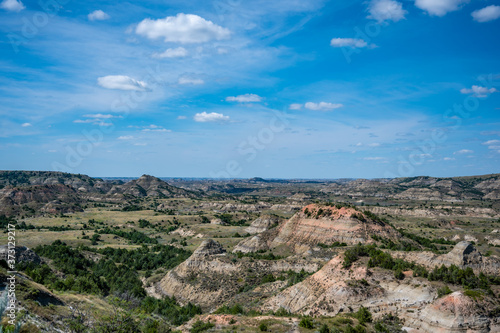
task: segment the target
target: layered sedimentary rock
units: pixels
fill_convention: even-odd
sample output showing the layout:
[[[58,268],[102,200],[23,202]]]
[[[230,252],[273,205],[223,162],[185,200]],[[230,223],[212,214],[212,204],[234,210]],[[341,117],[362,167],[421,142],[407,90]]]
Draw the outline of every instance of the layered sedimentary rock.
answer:
[[[420,252],[393,252],[392,255],[397,258],[401,258],[424,266],[430,269],[444,265],[446,266],[455,265],[463,269],[469,267],[473,269],[476,274],[480,272],[491,275],[498,275],[500,272],[500,258],[495,256],[485,257],[470,243],[465,241],[461,241],[449,253],[441,255],[437,255],[431,252],[424,251]]]
[[[261,233],[265,231],[279,223],[280,221],[279,217],[272,215],[265,215],[258,218],[252,222],[250,226],[244,230],[250,234],[256,234]]]
[[[156,292],[170,296],[175,296],[177,300],[183,304],[190,302],[198,304],[207,310],[214,309],[238,294],[238,290],[245,285],[247,280],[251,282],[254,277],[263,276],[270,273],[278,274],[290,270],[298,272],[302,270],[313,272],[319,268],[319,263],[297,258],[289,258],[285,260],[261,261],[234,261],[227,257],[225,249],[219,243],[212,240],[205,240],[187,260],[169,272],[156,286]]]
[[[335,242],[341,242],[353,245],[359,243],[369,243],[373,241],[370,235],[377,235],[391,239],[398,239],[398,234],[393,228],[381,221],[376,221],[353,208],[348,207],[322,206],[312,204],[305,207],[291,218],[279,228],[279,233],[272,243],[273,247],[282,244],[287,244],[295,247],[298,252],[302,248],[320,243],[327,244],[331,244]]]

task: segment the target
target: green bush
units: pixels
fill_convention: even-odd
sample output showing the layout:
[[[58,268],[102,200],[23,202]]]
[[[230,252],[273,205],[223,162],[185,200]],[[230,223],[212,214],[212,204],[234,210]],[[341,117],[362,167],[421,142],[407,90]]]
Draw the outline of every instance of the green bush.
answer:
[[[259,326],[259,330],[263,332],[269,331],[268,330],[268,326],[263,322],[261,322]]]
[[[314,325],[312,319],[309,317],[303,317],[299,323],[299,326],[308,329],[313,329],[314,327]]]
[[[448,286],[444,286],[444,287],[439,288],[437,292],[438,292],[438,297],[442,297],[451,293],[452,293],[452,291]]]
[[[364,325],[365,323],[373,321],[372,320],[372,315],[368,309],[362,306],[357,312],[355,316],[358,320],[360,324]]]

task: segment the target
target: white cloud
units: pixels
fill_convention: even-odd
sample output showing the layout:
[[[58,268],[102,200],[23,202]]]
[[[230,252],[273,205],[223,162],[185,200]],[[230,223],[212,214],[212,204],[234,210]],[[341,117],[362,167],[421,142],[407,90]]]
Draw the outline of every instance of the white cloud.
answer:
[[[483,143],[481,144],[486,145],[491,145],[500,144],[500,140],[489,140]]]
[[[229,120],[229,116],[226,116],[220,113],[211,112],[213,113],[211,113],[204,112],[195,114],[193,119],[197,122],[208,122],[225,121]]]
[[[171,132],[171,130],[168,130],[164,128],[150,129],[152,128],[148,128],[141,130],[144,132]]]
[[[469,0],[415,0],[415,5],[419,8],[426,11],[431,15],[439,16],[443,16],[450,12],[460,9],[461,5],[469,2]]]
[[[369,5],[368,10],[370,14],[368,18],[377,20],[378,22],[382,22],[387,20],[391,20],[395,22],[399,21],[405,18],[407,11],[402,8],[402,3],[397,1],[389,0],[372,0]]]
[[[343,107],[343,105],[341,104],[337,104],[325,102],[313,103],[315,102],[308,102],[304,105],[306,109],[317,111],[324,111],[331,110]]]
[[[444,157],[443,160],[448,161],[452,161],[456,159],[454,158],[448,157]]]
[[[475,11],[471,14],[474,20],[478,22],[486,22],[494,20],[500,18],[500,6],[492,5],[491,5],[484,8]]]
[[[205,83],[204,80],[198,78],[194,78],[183,76],[178,79],[178,84],[185,85],[201,85]]]
[[[145,82],[137,80],[128,76],[120,75],[109,75],[111,76],[99,77],[97,81],[100,86],[107,89],[129,90],[142,91],[146,90],[147,86]]]
[[[490,140],[483,143],[481,144],[489,146],[488,147],[488,149],[493,150],[498,150],[496,151],[500,152],[500,140]]]
[[[471,154],[475,152],[473,150],[463,149],[461,150],[460,150],[454,153],[455,154]]]
[[[371,161],[386,160],[385,159],[384,157],[366,157],[362,159],[366,160]]]
[[[183,120],[188,118],[185,116],[178,116],[177,119],[179,120]]]
[[[27,122],[25,123],[24,123],[20,126],[24,127],[28,127],[32,126],[32,124]]]
[[[116,139],[121,140],[130,140],[134,139],[134,137],[130,135],[126,135],[128,136],[120,136]]]
[[[102,119],[120,118],[121,118],[121,116],[117,116],[109,114],[88,114],[83,116],[87,118]]]
[[[331,46],[336,47],[341,47],[360,48],[364,48],[366,47],[373,48],[377,46],[374,44],[368,44],[365,40],[361,39],[347,38],[333,38],[330,43]]]
[[[20,12],[22,10],[26,8],[21,1],[15,0],[5,0],[0,3],[0,7],[8,11]]]
[[[301,109],[303,105],[302,104],[294,103],[292,104],[290,104],[289,109],[292,110],[299,110]]]
[[[89,123],[95,125],[106,127],[111,126],[114,124],[112,123],[107,123],[101,120],[97,119],[87,119],[83,120],[81,119],[77,119],[72,122],[77,123]]]
[[[88,13],[88,18],[90,21],[105,20],[110,18],[110,16],[106,13],[101,10],[96,10],[89,14]]]
[[[114,124],[104,122],[104,120],[108,120],[114,118],[122,118],[121,116],[117,116],[109,114],[87,114],[82,116],[88,119],[81,120],[83,119],[77,119],[72,122],[77,123],[88,123],[101,126],[111,126]]]
[[[189,54],[188,53],[186,49],[182,47],[179,47],[175,48],[169,48],[165,51],[162,53],[157,53],[153,54],[153,57],[158,58],[178,58],[185,57]]]
[[[140,22],[136,28],[136,33],[151,39],[163,38],[165,42],[192,43],[199,43],[208,42],[214,40],[221,40],[229,38],[231,32],[227,29],[217,25],[197,15],[180,13],[175,16],[170,16],[163,19],[146,19]]]
[[[227,97],[226,100],[226,101],[233,102],[248,103],[255,102],[260,102],[262,99],[263,98],[255,94],[243,94],[245,95],[231,96]]]
[[[371,143],[367,145],[370,147],[379,147],[380,145],[380,143]]]
[[[473,85],[470,90],[465,88],[459,91],[463,94],[473,94],[474,96],[482,98],[487,97],[487,95],[498,91],[494,88],[488,88],[475,85]]]

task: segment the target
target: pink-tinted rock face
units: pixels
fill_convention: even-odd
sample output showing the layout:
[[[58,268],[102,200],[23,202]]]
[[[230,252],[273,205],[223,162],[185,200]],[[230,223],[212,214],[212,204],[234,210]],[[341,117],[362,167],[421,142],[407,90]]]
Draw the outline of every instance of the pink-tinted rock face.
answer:
[[[392,239],[398,238],[397,232],[391,227],[382,222],[374,220],[353,208],[345,207],[338,208],[334,206],[321,206],[312,204],[305,207],[282,226],[277,237],[273,240],[272,247],[285,243],[289,245],[315,245],[319,243],[327,244],[331,244],[335,242],[343,242],[352,245],[359,243],[368,243],[372,242],[370,235],[377,235]]]

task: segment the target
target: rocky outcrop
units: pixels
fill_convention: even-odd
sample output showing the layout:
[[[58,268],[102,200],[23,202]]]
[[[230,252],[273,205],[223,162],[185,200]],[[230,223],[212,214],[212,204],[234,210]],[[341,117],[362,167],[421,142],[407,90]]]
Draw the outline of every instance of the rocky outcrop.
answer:
[[[500,258],[495,256],[485,257],[470,243],[465,241],[461,241],[449,253],[441,255],[437,255],[431,252],[424,251],[422,252],[390,252],[394,257],[404,259],[426,267],[429,269],[443,265],[448,266],[455,265],[463,269],[469,267],[473,269],[475,273],[483,272],[483,273],[491,275],[498,275],[500,271]]]
[[[300,283],[287,288],[264,302],[262,309],[276,311],[281,307],[293,313],[317,316],[334,316],[342,312],[356,311],[361,306],[368,308],[372,313],[375,319],[385,314],[396,313],[403,320],[409,332],[424,332],[428,333],[439,332],[455,333],[472,332],[476,333],[493,332],[499,328],[500,318],[491,315],[498,305],[498,301],[486,296],[476,300],[460,292],[456,292],[442,298],[437,298],[436,289],[425,280],[418,278],[413,278],[411,272],[405,272],[405,277],[402,281],[395,279],[391,271],[380,269],[367,270],[366,265],[357,261],[349,270],[342,267],[342,255],[334,258],[320,270]]]
[[[16,246],[15,249],[15,257],[16,263],[23,262],[31,262],[37,264],[41,263],[42,259],[32,250],[24,246]],[[4,245],[0,246],[0,259],[6,260],[7,262],[8,258],[8,249],[7,245]]]
[[[279,228],[279,233],[272,243],[272,248],[281,244],[286,244],[295,247],[296,251],[303,251],[306,247],[316,245],[319,243],[327,244],[331,244],[335,242],[341,242],[353,245],[359,243],[368,243],[373,242],[371,235],[376,234],[383,237],[395,240],[400,236],[393,228],[381,221],[376,221],[353,208],[347,207],[323,206],[312,204],[305,207],[291,218]]]
[[[258,235],[254,235],[256,236],[249,237],[243,240],[234,247],[233,252],[234,253],[238,252],[247,253],[253,252],[264,251],[269,249],[268,243],[260,236]]]
[[[440,299],[438,299],[421,310],[420,314],[417,316],[410,314],[405,315],[406,323],[404,325],[417,328],[421,331],[426,332],[439,332],[460,333],[465,332],[469,333],[497,332],[500,327],[500,319],[490,315],[495,305],[490,303],[488,299],[475,300],[465,295],[461,292],[455,292]]]
[[[280,222],[280,218],[274,215],[265,215],[258,218],[252,222],[250,226],[245,229],[246,232],[250,234],[256,234],[261,233],[276,225]]]
[[[164,295],[175,296],[178,301],[183,304],[190,302],[197,304],[208,310],[212,310],[224,303],[229,301],[233,297],[238,294],[239,289],[243,287],[248,283],[255,283],[255,279],[266,274],[279,274],[291,270],[297,272],[304,270],[310,272],[316,271],[319,267],[319,262],[297,258],[289,258],[281,260],[254,260],[234,261],[227,257],[225,250],[219,243],[212,240],[205,240],[187,260],[169,272],[156,286],[156,292]]]

